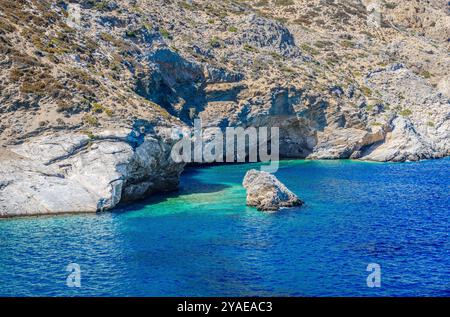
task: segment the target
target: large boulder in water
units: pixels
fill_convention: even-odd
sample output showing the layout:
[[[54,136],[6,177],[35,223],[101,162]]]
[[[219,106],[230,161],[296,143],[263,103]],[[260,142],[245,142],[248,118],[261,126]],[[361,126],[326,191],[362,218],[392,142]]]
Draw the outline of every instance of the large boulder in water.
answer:
[[[273,175],[267,172],[259,171],[253,169],[253,170],[248,171],[244,179],[243,184],[247,191],[247,205],[250,206],[255,207],[259,210],[273,212],[277,211],[283,207],[301,206],[304,202],[300,199],[283,184]]]

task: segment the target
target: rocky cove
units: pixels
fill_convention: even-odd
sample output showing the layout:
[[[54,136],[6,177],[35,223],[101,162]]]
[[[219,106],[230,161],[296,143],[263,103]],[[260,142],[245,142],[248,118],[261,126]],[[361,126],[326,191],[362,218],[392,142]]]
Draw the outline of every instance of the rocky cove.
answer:
[[[174,143],[172,129],[159,127],[137,126],[132,130],[104,131],[94,136],[89,136],[82,134],[56,134],[0,150],[0,171],[2,176],[0,182],[0,217],[91,212],[99,212],[113,209],[121,202],[129,202],[145,198],[155,193],[177,190],[180,176],[186,163],[175,163],[171,157],[171,150]],[[359,136],[347,135],[346,139],[354,137],[355,144],[334,140],[336,146],[322,147],[320,151],[326,151],[334,154],[312,153],[310,157],[323,159],[350,158],[367,160],[372,158],[363,156],[360,151],[363,147],[379,149],[384,146],[388,148],[385,152],[377,152],[384,160],[398,154],[402,161],[442,157],[442,153],[434,153],[428,148],[423,148],[421,143],[411,143],[407,145],[416,152],[401,152],[406,143],[386,146],[383,140],[369,135],[370,141],[364,141],[368,134],[358,130]],[[291,144],[282,144],[281,149],[288,147],[289,152],[292,148]],[[146,129],[152,129],[148,135]]]
[[[170,155],[173,144],[173,129],[186,128],[185,124],[158,126],[144,120],[136,120],[131,128],[104,130],[96,129],[95,134],[72,131],[52,132],[3,147],[0,152],[0,217],[104,211],[113,209],[117,204],[141,199],[158,192],[171,191],[176,189],[185,164],[173,162]],[[450,146],[449,108],[448,99],[434,91],[434,101],[429,99],[433,94],[433,89],[424,85],[427,100],[415,100],[413,95],[408,97],[408,102],[416,102],[416,110],[421,108],[420,102],[428,102],[427,110],[434,109],[433,115],[440,123],[432,127],[425,123],[418,110],[412,118],[393,114],[383,126],[362,127],[365,119],[354,124],[348,122],[344,113],[335,118],[336,113],[328,113],[323,109],[323,115],[313,115],[300,109],[294,109],[296,97],[290,97],[288,91],[275,89],[267,103],[268,110],[266,114],[248,113],[244,122],[235,123],[239,126],[268,126],[280,128],[280,153],[282,158],[317,159],[348,159],[401,162],[444,157],[449,154]],[[399,76],[415,80],[419,79],[400,66],[393,66],[390,71],[390,77]],[[418,86],[416,82],[413,89],[407,89],[405,93],[416,94]],[[314,111],[330,105],[322,103]],[[209,122],[206,117],[207,127],[218,121]],[[328,126],[328,120],[338,120]]]
[[[446,43],[442,36],[448,28],[448,16],[438,0],[431,5],[419,0],[419,21],[408,19],[408,6],[399,0],[395,9],[383,8],[384,24],[380,27],[367,26],[367,1],[345,1],[339,5],[324,6],[323,1],[295,1],[288,6],[269,2],[261,7],[256,2],[165,1],[108,1],[107,5],[96,4],[91,1],[20,1],[14,4],[1,0],[0,56],[2,71],[0,77],[0,217],[81,212],[95,212],[113,209],[120,202],[134,201],[156,193],[176,189],[185,164],[172,162],[173,128],[192,128],[193,118],[201,118],[206,127],[280,127],[280,154],[282,158],[317,159],[349,159],[386,162],[403,162],[445,157],[450,154],[450,99],[448,73],[450,66]],[[316,6],[332,25],[322,24],[319,16],[306,21],[302,14],[310,6]],[[427,16],[435,16],[438,21],[431,29],[424,25]],[[349,29],[351,24],[360,26],[364,33]]]

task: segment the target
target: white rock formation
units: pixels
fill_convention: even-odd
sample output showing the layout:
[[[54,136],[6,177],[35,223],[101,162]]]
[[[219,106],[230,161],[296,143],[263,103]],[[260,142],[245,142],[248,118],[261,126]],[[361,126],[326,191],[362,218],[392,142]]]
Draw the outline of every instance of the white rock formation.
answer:
[[[140,144],[133,144],[129,139],[130,131],[103,132],[105,133],[91,138],[81,134],[67,134],[43,137],[29,143],[25,143],[6,150],[0,150],[0,217],[80,212],[94,212],[112,209],[120,202],[139,199],[154,192],[174,189],[178,184],[179,176],[185,164],[175,164],[170,157],[171,140],[160,136],[142,136]]]
[[[380,161],[395,161],[399,162],[444,157],[450,155],[450,100],[422,78],[400,64],[398,64],[373,72],[367,76],[366,83],[370,88],[379,92],[385,104],[397,108],[397,113],[388,121],[384,140],[364,149],[361,158],[365,160]]]
[[[247,189],[247,205],[254,207],[261,211],[274,212],[278,211],[281,207],[288,207],[299,206],[303,204],[303,202],[273,175],[266,172],[254,170],[249,170],[246,175],[243,182],[243,186]]]

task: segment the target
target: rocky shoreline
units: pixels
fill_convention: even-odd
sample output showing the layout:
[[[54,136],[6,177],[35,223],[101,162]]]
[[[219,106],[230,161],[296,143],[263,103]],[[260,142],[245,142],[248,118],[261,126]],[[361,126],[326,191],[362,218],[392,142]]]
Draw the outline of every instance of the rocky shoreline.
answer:
[[[88,212],[95,212],[113,209],[118,203],[140,199],[155,192],[168,191],[176,189],[184,164],[177,164],[170,160],[171,139],[161,134],[143,137],[137,144],[130,139],[131,130],[125,131],[105,132],[94,137],[80,134],[68,134],[41,138],[38,143],[25,143],[1,152],[0,157],[0,217],[22,216],[31,215]]]
[[[107,131],[94,137],[80,134],[44,137],[40,138],[38,143],[25,143],[0,151],[0,218],[77,213],[94,213],[113,209],[120,203],[138,200],[158,192],[171,191],[177,189],[179,178],[186,164],[173,162],[170,156],[170,152],[173,141],[168,134],[168,130],[162,130],[156,135],[141,135],[141,141],[137,142],[132,130],[114,131]],[[332,156],[322,156],[321,159],[336,159]]]
[[[280,157],[302,159],[350,159],[385,162],[403,162],[446,157],[450,155],[450,90],[448,45],[450,18],[446,1],[439,0],[410,2],[395,0],[378,8],[380,20],[373,23],[372,1],[351,0],[342,2],[315,0],[275,1],[215,1],[209,0],[95,1],[79,0],[67,1],[27,0],[15,2],[0,0],[0,158],[0,217],[111,210],[120,202],[133,201],[157,192],[176,189],[184,164],[171,161],[170,153],[173,143],[172,129],[192,128],[196,119],[201,119],[205,128],[247,127],[278,127],[280,132]]]

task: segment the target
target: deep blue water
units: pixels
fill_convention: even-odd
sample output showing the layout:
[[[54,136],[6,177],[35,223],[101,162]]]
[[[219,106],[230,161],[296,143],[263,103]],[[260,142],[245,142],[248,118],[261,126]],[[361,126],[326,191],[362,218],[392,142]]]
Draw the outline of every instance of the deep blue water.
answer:
[[[256,165],[218,166],[187,171],[183,177],[180,191],[171,195],[155,197],[146,202],[124,207],[112,213],[85,215],[8,219],[0,221],[0,296],[177,296],[273,296],[278,295],[303,296],[450,296],[450,159],[400,164],[362,163],[347,161],[284,161],[276,176],[307,203],[305,207],[283,211],[277,214],[265,214],[245,206],[245,192],[240,184],[246,171]],[[66,287],[66,265],[77,262],[81,268],[81,288]],[[368,263],[381,264],[381,288],[369,288],[366,283]]]

